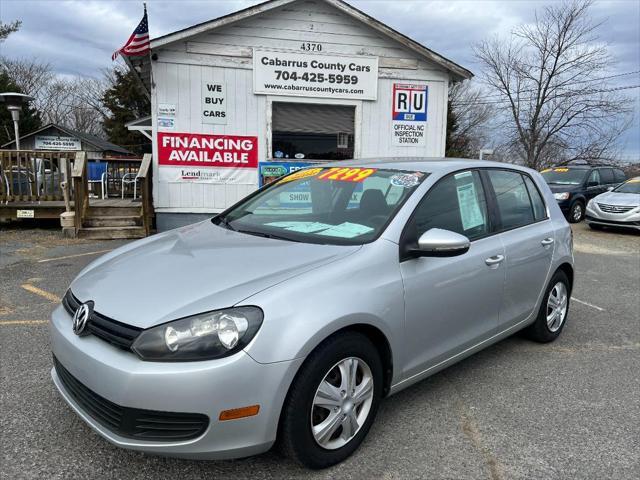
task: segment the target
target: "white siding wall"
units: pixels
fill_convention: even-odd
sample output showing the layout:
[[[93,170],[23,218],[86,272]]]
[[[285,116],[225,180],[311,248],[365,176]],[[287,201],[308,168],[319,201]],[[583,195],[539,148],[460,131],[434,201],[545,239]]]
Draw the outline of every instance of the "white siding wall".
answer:
[[[169,103],[178,106],[174,132],[208,133],[257,136],[259,140],[258,156],[261,161],[269,158],[271,101],[321,102],[352,105],[356,106],[356,157],[390,156],[443,156],[445,148],[446,116],[448,73],[441,67],[427,63],[410,50],[322,2],[309,0],[298,2],[256,17],[155,50],[159,60],[152,62],[152,117],[154,136],[154,157],[157,150],[157,103]],[[332,99],[253,95],[252,48],[286,49],[299,52],[302,41],[322,43],[322,54],[374,55],[379,57],[379,76],[378,97],[377,101],[337,101]],[[154,203],[158,212],[217,212],[239,200],[258,186],[181,183],[158,183],[156,156],[154,166]],[[429,85],[427,134],[425,147],[396,147],[392,145],[391,113],[392,84],[399,81],[415,81]],[[227,90],[227,125],[210,125],[201,123],[201,90],[203,81],[225,82]]]

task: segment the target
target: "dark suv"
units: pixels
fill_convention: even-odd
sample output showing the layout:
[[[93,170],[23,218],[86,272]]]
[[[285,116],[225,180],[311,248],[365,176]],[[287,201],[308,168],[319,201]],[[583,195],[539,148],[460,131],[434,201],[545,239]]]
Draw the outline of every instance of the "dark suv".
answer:
[[[592,198],[625,181],[627,177],[622,170],[612,167],[581,165],[569,165],[567,166],[554,167],[543,170],[541,174],[551,189],[559,205],[569,222],[574,223],[580,222],[584,217],[586,204]]]

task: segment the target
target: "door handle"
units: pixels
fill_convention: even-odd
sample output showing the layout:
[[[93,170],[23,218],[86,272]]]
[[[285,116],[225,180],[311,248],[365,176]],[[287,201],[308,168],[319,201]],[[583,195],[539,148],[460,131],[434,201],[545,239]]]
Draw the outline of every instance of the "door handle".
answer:
[[[549,237],[542,240],[541,243],[543,246],[547,246],[552,244],[554,243],[554,239],[550,237]]]
[[[498,254],[488,258],[485,261],[486,265],[487,265],[491,267],[496,266],[503,262],[505,258],[504,255],[502,255]]]

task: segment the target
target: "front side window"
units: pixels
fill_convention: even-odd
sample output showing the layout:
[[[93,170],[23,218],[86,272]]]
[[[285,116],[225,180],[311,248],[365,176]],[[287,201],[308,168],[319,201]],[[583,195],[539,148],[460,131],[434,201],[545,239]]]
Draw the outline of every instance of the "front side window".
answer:
[[[428,173],[359,167],[338,167],[328,168],[318,167],[300,170],[273,183],[225,213],[213,218],[214,223],[239,232],[294,241],[329,244],[352,245],[367,243],[376,239],[402,205],[429,174]]]
[[[598,186],[601,184],[600,175],[598,170],[593,170],[590,175],[588,181],[588,186]]]
[[[503,231],[529,224],[534,222],[534,217],[533,210],[527,189],[522,176],[519,172],[503,170],[489,170],[488,175],[490,179],[495,193]]]
[[[477,171],[464,171],[449,176],[440,181],[428,191],[416,209],[408,228],[409,241],[416,241],[425,232],[432,228],[437,228],[452,231],[464,235],[471,240],[481,238],[489,233],[489,226],[485,194]]]

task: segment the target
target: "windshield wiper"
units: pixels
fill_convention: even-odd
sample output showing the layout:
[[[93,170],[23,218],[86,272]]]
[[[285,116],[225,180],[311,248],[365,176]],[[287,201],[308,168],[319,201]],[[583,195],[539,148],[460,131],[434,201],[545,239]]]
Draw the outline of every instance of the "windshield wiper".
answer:
[[[266,238],[283,240],[288,241],[300,243],[300,241],[286,237],[268,233],[249,230],[234,230],[238,232],[251,235],[258,236]]]
[[[238,231],[233,227],[231,226],[227,217],[217,217],[218,219],[218,225],[222,225],[226,228],[232,231]]]

